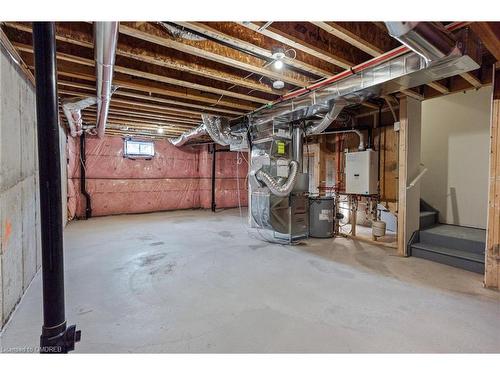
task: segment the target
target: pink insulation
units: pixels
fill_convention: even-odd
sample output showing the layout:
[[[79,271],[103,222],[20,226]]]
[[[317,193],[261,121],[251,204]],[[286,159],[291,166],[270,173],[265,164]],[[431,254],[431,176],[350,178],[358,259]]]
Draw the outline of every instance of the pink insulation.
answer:
[[[86,149],[86,170],[87,190],[91,196],[93,216],[99,216],[128,213],[135,213],[194,208],[209,208],[211,204],[211,169],[212,157],[206,146],[176,148],[166,140],[155,141],[155,157],[149,160],[123,158],[124,140],[119,136],[106,136],[102,139],[91,137],[87,138]],[[247,163],[241,158],[237,169],[237,152],[217,152],[216,157],[216,204],[218,208],[238,207],[238,180],[240,200],[243,206],[247,205],[247,188],[246,183]],[[84,213],[85,201],[80,191],[79,138],[68,138],[68,214],[69,218],[82,217]]]

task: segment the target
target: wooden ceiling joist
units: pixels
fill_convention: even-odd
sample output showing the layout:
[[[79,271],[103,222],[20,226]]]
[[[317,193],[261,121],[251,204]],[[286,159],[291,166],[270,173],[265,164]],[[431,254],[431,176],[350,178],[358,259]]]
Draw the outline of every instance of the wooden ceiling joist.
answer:
[[[181,124],[188,126],[191,126],[199,124],[199,119],[195,118],[188,118],[178,117],[164,116],[147,113],[140,111],[134,111],[126,110],[122,108],[118,107],[110,107],[109,112],[111,114],[115,114],[119,116],[130,116],[131,119],[141,119],[149,121],[156,121],[169,122]],[[96,108],[95,106],[89,107],[83,110],[83,113],[96,113]]]
[[[381,48],[374,44],[368,41],[364,38],[348,30],[337,23],[333,22],[327,22],[313,21],[311,23],[319,27],[329,33],[335,36],[344,40],[352,45],[357,48],[365,52],[373,57],[377,57],[381,55],[386,52]],[[449,93],[449,89],[445,86],[437,82],[434,82],[427,84],[431,87],[441,93],[445,94]]]
[[[330,53],[300,39],[296,37],[289,35],[278,29],[273,27],[272,25],[266,28],[261,30],[259,23],[249,22],[242,22],[238,23],[249,29],[262,34],[279,42],[287,45],[295,49],[302,51],[315,57],[328,62],[344,69],[348,69],[355,64],[354,63],[342,57],[333,55]]]
[[[168,113],[193,117],[197,118],[197,117],[201,116],[202,112],[162,106],[152,104],[139,101],[134,101],[126,100],[115,97],[112,100],[113,104],[121,104],[128,105],[128,108],[140,107],[155,110],[159,112]],[[84,97],[89,96],[84,93],[67,90],[62,89],[58,92],[64,94],[79,97]]]
[[[249,79],[245,79],[236,75],[200,65],[195,63],[179,60],[163,54],[156,53],[140,47],[131,47],[123,43],[119,43],[116,52],[117,56],[121,56],[144,62],[150,64],[168,68],[201,76],[206,78],[213,79],[258,91],[270,94],[279,95],[281,91],[273,89],[271,86]],[[70,32],[59,26],[56,30],[56,39],[64,42],[81,46],[92,49],[93,45],[92,36],[81,33]],[[20,31],[28,32],[32,33],[32,28],[25,24],[7,22],[6,25]]]
[[[120,24],[120,33],[136,38],[176,50],[235,68],[276,80],[280,80],[284,82],[299,87],[307,86],[307,79],[304,77],[298,78],[294,77],[290,72],[284,73],[278,73],[269,68],[264,67],[265,61],[258,59],[259,62],[253,64],[228,57],[226,55],[215,52],[220,50],[227,52],[228,47],[210,48],[212,45],[208,42],[205,43],[204,48],[199,48],[191,44],[180,42],[170,38],[166,32],[160,33],[158,29],[147,23],[135,23],[133,27],[128,25],[128,23]]]
[[[194,104],[157,97],[149,95],[143,95],[131,92],[125,91],[119,87],[115,93],[117,95],[125,96],[140,99],[162,103],[167,104],[183,106],[200,109],[208,112],[225,113],[235,115],[240,115],[244,112],[224,109]],[[59,81],[58,84],[62,86],[72,87],[91,91],[95,91],[95,87],[78,83],[67,81]]]
[[[189,88],[202,91],[209,92],[220,95],[232,97],[248,101],[266,104],[269,102],[268,100],[248,95],[238,93],[209,86],[206,86],[190,82],[176,79],[152,73],[115,65],[113,71],[137,77],[144,78],[155,81]],[[59,60],[66,61],[82,65],[94,67],[95,63],[94,60],[89,59],[65,53],[57,52],[57,59]],[[33,53],[32,46],[15,43],[14,45],[17,49],[26,53]]]
[[[329,33],[349,43],[355,47],[374,57],[380,55],[385,52],[385,51],[380,48],[372,43],[369,42],[357,35],[336,23],[332,22],[325,22],[313,21],[311,23],[319,27]]]
[[[166,128],[178,129],[182,131],[188,130],[194,127],[192,125],[178,124],[171,122],[151,122],[143,120],[130,119],[130,118],[113,115],[108,116],[108,121],[111,123],[116,123],[134,125],[140,125],[151,128],[151,129]],[[96,114],[84,114],[83,119],[91,119],[95,124],[96,118]]]
[[[270,59],[272,58],[272,51],[256,46],[256,45],[235,37],[221,32],[201,22],[175,22],[180,26],[187,28],[206,35],[210,37],[238,48],[243,49]],[[331,72],[293,58],[285,57],[283,60],[285,64],[297,69],[313,74],[319,77],[327,77],[331,75]]]
[[[480,38],[484,45],[494,57],[496,61],[500,61],[500,22],[472,22],[471,27],[475,34]]]
[[[220,108],[220,106],[239,109],[246,112],[254,110],[257,107],[244,104],[229,101],[223,98],[219,100],[200,95],[196,95],[185,92],[175,91],[170,89],[157,87],[143,83],[133,82],[126,80],[113,78],[113,83],[117,86],[147,93],[152,93],[161,95],[174,97],[176,98],[213,104],[215,108]],[[63,70],[58,67],[58,76],[73,78],[93,82],[95,83],[95,76],[87,74],[72,72]],[[189,102],[183,102],[185,106],[189,106]]]

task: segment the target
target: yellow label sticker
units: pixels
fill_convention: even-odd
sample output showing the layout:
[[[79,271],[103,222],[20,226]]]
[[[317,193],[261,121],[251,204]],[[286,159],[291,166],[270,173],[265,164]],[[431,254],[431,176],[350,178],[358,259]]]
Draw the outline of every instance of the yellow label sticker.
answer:
[[[277,153],[281,155],[284,154],[285,154],[285,143],[280,141],[278,141],[277,144]]]

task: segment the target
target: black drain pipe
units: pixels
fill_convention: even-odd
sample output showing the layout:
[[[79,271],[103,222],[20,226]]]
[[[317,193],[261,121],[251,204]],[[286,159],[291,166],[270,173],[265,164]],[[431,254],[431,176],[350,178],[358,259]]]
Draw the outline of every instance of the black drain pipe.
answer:
[[[211,208],[212,212],[216,212],[216,146],[215,142],[212,146],[212,164],[211,185]]]
[[[92,214],[91,198],[90,195],[86,189],[86,134],[84,131],[80,137],[80,155],[81,159],[80,164],[80,192],[84,195],[86,203],[85,208],[85,219],[91,218]]]
[[[57,78],[55,28],[54,22],[33,22],[33,36],[35,65],[37,130],[39,169],[40,208],[41,228],[43,297],[43,320],[42,333],[40,339],[40,353],[66,353],[74,349],[75,343],[80,340],[80,334],[75,325],[67,327],[65,316],[64,287],[63,242],[61,178],[58,113]]]

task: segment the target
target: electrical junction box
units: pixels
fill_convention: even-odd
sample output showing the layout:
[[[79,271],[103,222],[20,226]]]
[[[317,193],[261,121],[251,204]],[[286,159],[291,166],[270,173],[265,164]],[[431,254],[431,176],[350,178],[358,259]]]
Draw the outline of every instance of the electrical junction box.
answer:
[[[364,151],[352,152],[346,154],[345,170],[346,180],[346,193],[364,195],[368,195],[377,194],[378,164],[378,153],[372,150],[368,150]]]

